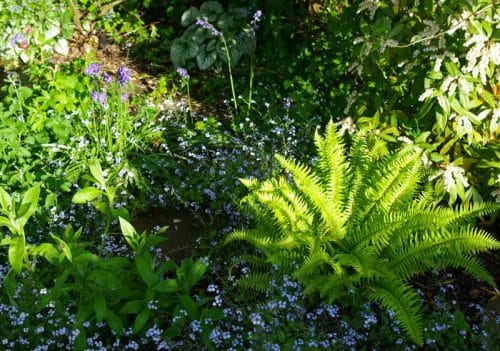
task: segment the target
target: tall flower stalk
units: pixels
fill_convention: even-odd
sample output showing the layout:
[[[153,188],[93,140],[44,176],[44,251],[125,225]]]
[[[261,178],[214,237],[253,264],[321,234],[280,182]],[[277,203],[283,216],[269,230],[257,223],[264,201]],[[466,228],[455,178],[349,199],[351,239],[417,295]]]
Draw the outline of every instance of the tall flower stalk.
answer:
[[[231,61],[229,49],[226,41],[222,32],[218,31],[212,24],[205,20],[198,17],[195,24],[209,31],[212,35],[220,38],[224,46],[227,62],[229,74],[230,83],[235,111],[236,113],[238,110],[238,105],[234,85],[231,66]]]

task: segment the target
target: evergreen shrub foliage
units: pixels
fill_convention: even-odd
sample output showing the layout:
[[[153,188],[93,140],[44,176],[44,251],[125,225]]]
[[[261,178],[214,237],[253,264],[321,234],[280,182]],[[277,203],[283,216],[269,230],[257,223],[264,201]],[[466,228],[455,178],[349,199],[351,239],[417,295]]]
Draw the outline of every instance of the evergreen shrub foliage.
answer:
[[[494,280],[474,255],[479,252],[498,248],[500,244],[490,234],[473,226],[470,222],[478,217],[498,210],[500,206],[489,203],[479,203],[472,206],[452,209],[435,205],[431,191],[421,186],[425,173],[421,159],[421,150],[410,145],[377,162],[372,156],[366,133],[360,131],[354,136],[349,155],[334,122],[329,122],[325,136],[316,133],[315,142],[319,158],[314,169],[276,154],[277,161],[291,177],[283,175],[266,181],[242,180],[251,192],[242,201],[257,218],[258,226],[254,229],[234,231],[227,239],[226,243],[238,240],[248,241],[261,251],[264,257],[255,257],[255,262],[265,258],[267,263],[277,265],[283,274],[292,274],[304,285],[306,293],[317,294],[331,302],[340,298],[351,288],[356,288],[370,300],[379,302],[386,308],[393,311],[410,338],[419,345],[423,343],[419,296],[409,284],[409,278],[425,271],[447,267],[460,267],[473,276],[495,285]],[[271,275],[257,272],[241,281],[245,286],[264,287]]]

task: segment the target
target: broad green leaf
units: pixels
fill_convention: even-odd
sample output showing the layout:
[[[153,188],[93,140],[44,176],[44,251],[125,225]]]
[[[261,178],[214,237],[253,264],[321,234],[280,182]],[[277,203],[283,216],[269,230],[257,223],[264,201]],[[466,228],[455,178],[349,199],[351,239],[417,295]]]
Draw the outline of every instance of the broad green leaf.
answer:
[[[106,189],[106,184],[101,166],[100,165],[97,161],[96,163],[89,164],[89,169],[90,171],[92,176],[93,176],[100,186]]]
[[[198,306],[195,302],[190,296],[184,294],[179,296],[179,298],[180,302],[188,314],[191,319],[197,319],[199,315],[199,310]]]
[[[15,233],[15,229],[11,222],[8,218],[1,216],[0,217],[0,227],[3,226],[7,227],[12,233]]]
[[[110,327],[114,332],[120,336],[123,334],[123,326],[122,322],[119,317],[110,310],[108,309],[104,317],[106,321]]]
[[[121,217],[119,217],[120,228],[125,239],[132,249],[135,251],[137,250],[138,242],[138,235],[135,229],[128,221]]]
[[[157,285],[160,281],[159,277],[154,271],[150,259],[149,252],[143,251],[136,255],[135,262],[136,267],[140,277],[145,282],[148,287],[153,287]]]
[[[193,265],[187,277],[187,281],[189,285],[189,288],[192,288],[203,276],[207,269],[207,266],[204,264],[199,260],[193,264]]]
[[[146,308],[141,311],[136,317],[133,328],[133,333],[136,333],[143,329],[147,322],[151,314],[150,310]]]
[[[41,245],[29,247],[28,254],[34,256],[40,256],[44,258],[50,263],[53,265],[57,265],[60,261],[60,254],[56,247],[53,244],[49,243],[42,243]]]
[[[121,308],[119,312],[123,314],[136,314],[146,307],[143,302],[142,300],[133,300],[128,302]]]
[[[99,293],[95,295],[94,300],[94,311],[98,322],[102,321],[106,313],[107,309],[106,301],[103,295],[104,294]]]
[[[195,22],[199,14],[199,12],[197,8],[195,7],[191,7],[183,13],[181,19],[181,25],[184,27],[186,27]]]
[[[12,305],[16,306],[17,305],[14,299],[15,292],[17,285],[16,276],[15,278],[15,273],[11,268],[11,271],[10,269],[5,277],[3,284],[5,287],[7,294]]]
[[[12,201],[11,197],[4,189],[0,187],[0,204],[2,208],[1,209],[4,214],[7,215],[9,214],[10,208]]]
[[[19,224],[22,228],[31,216],[32,216],[36,209],[40,193],[40,183],[38,183],[24,193],[18,212]]]
[[[83,204],[89,202],[93,200],[103,193],[102,191],[94,187],[86,187],[76,192],[72,199],[72,202],[76,204]]]
[[[52,234],[50,234],[54,241],[56,241],[60,250],[62,250],[66,258],[71,262],[73,261],[73,259],[71,249],[67,243],[65,241],[58,237]]]
[[[162,281],[154,287],[155,290],[160,292],[167,293],[171,293],[179,291],[180,289],[179,285],[176,280],[172,279],[169,279]]]
[[[21,273],[23,261],[26,253],[25,250],[25,237],[21,235],[13,239],[13,243],[9,247],[8,252],[9,264],[11,265],[12,269],[15,273]]]

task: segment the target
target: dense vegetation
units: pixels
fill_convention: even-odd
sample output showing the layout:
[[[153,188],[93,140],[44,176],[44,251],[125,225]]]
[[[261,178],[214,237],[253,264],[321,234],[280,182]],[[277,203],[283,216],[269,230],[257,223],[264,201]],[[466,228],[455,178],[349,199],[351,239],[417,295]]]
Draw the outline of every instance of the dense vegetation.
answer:
[[[500,206],[500,7],[491,0],[324,0],[172,1],[128,0],[4,0],[0,5],[0,190],[0,342],[4,350],[477,350],[492,350],[498,342],[498,217]]]

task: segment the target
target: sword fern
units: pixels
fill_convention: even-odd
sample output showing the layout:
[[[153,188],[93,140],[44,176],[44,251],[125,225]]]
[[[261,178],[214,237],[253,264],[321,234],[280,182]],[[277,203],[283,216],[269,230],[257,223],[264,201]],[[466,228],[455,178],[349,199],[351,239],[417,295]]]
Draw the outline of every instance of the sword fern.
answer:
[[[278,265],[282,270],[300,280],[308,293],[316,293],[330,301],[338,298],[350,288],[360,288],[370,300],[380,302],[385,308],[393,310],[409,337],[420,346],[423,341],[419,297],[408,282],[411,277],[424,271],[447,267],[462,267],[470,274],[494,285],[493,278],[473,255],[482,251],[499,248],[500,244],[488,233],[469,224],[470,220],[498,210],[498,205],[488,203],[476,204],[471,208],[452,209],[433,205],[428,193],[423,193],[422,182],[425,173],[421,163],[421,153],[417,148],[408,146],[381,160],[372,159],[365,133],[360,132],[354,137],[349,156],[341,136],[331,121],[327,127],[325,137],[316,132],[315,139],[319,160],[315,169],[276,154],[277,161],[291,177],[292,181],[282,176],[260,182],[253,180],[242,180],[250,191],[243,201],[257,219],[258,225],[256,229],[234,231],[227,239],[226,243],[237,240],[248,241],[262,252],[267,262]],[[263,286],[269,274],[255,274],[244,281],[245,286]]]

